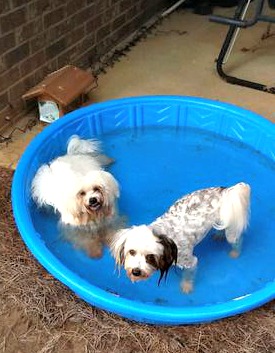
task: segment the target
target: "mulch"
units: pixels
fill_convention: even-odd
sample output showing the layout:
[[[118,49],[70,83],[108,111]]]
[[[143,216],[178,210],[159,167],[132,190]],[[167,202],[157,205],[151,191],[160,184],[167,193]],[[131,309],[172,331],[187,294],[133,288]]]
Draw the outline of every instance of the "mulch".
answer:
[[[262,307],[247,313],[230,318],[207,324],[189,325],[172,327],[140,324],[122,318],[118,316],[93,307],[87,304],[44,270],[28,251],[20,238],[13,219],[10,192],[13,171],[4,168],[0,168],[0,292],[0,351],[15,353],[43,353],[104,352],[137,353],[141,352],[160,353],[192,352],[205,353],[252,353],[275,352],[275,333],[274,302],[270,302]]]

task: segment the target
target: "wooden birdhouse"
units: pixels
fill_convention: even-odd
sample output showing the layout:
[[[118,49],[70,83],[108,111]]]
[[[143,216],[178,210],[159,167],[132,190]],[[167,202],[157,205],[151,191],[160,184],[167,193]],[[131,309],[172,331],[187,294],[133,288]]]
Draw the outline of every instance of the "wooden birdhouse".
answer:
[[[40,83],[25,93],[22,97],[25,100],[36,99],[38,103],[39,115],[41,121],[50,123],[60,118],[66,113],[79,107],[85,102],[88,92],[97,86],[96,78],[90,73],[71,65],[68,65],[50,74]]]

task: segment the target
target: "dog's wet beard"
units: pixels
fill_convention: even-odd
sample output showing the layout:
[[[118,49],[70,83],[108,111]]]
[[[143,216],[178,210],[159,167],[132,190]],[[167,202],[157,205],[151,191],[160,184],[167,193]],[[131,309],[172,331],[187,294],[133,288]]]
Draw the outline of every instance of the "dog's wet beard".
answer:
[[[118,216],[113,218],[108,222],[95,227],[88,225],[75,226],[69,225],[64,224],[60,222],[59,227],[60,236],[63,241],[67,241],[71,243],[75,249],[80,250],[84,250],[89,257],[94,258],[101,258],[104,246],[109,246],[110,242],[116,232],[124,226],[126,221],[125,217]]]
[[[85,205],[85,212],[82,211],[76,214],[74,214],[75,219],[77,220],[77,224],[81,226],[82,225],[87,225],[90,223],[99,224],[106,218],[113,216],[114,211],[110,205],[106,205],[103,203],[102,205],[94,209],[90,207],[88,209]]]
[[[60,230],[60,234],[63,241],[67,241],[71,243],[74,248],[78,250],[84,250],[89,257],[95,258],[99,258],[102,256],[103,246],[104,245],[103,238],[98,230],[93,230],[88,226],[77,226],[65,225],[61,223],[59,224]]]

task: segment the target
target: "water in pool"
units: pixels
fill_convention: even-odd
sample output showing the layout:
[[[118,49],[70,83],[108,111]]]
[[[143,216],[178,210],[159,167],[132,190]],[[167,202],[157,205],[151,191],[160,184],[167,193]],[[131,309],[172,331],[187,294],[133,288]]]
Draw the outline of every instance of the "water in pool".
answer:
[[[195,250],[199,262],[194,293],[188,295],[182,294],[179,287],[181,271],[173,267],[165,281],[158,286],[158,273],[146,281],[133,284],[127,279],[123,270],[115,272],[115,264],[106,248],[101,260],[94,260],[87,257],[83,251],[77,250],[70,244],[65,242],[60,238],[57,225],[57,216],[52,213],[32,208],[33,221],[37,231],[41,233],[48,247],[65,265],[89,283],[120,296],[134,300],[168,306],[193,306],[223,302],[249,294],[262,287],[264,283],[274,280],[275,258],[273,254],[273,237],[271,224],[274,214],[275,188],[269,180],[273,180],[275,169],[271,161],[261,154],[246,145],[222,138],[221,136],[197,129],[184,128],[180,129],[148,127],[133,134],[132,130],[122,131],[118,134],[101,136],[104,152],[116,160],[110,169],[121,185],[121,197],[119,202],[120,212],[128,216],[128,225],[148,223],[164,212],[172,203],[185,194],[198,189],[213,186],[227,186],[242,181],[249,183],[252,189],[251,224],[245,235],[242,255],[237,259],[232,259],[227,255],[230,249],[227,243],[214,241],[211,237],[207,237]]]

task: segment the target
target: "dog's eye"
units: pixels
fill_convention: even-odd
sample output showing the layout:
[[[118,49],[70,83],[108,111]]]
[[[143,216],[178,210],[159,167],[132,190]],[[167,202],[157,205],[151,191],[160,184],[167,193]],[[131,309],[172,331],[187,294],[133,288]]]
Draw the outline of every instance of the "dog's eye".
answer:
[[[156,261],[155,258],[156,257],[152,254],[147,254],[149,255],[145,255],[147,256],[145,257],[147,262],[150,263],[152,263]]]
[[[82,191],[78,194],[81,196],[85,196],[86,194],[86,192],[84,191]]]
[[[157,269],[158,267],[158,263],[155,255],[153,254],[149,254],[145,256],[146,262],[152,266]]]
[[[100,188],[98,187],[94,187],[93,190],[95,192],[99,192],[100,190]]]
[[[131,256],[135,256],[136,255],[136,251],[134,250],[130,250],[129,253]]]

